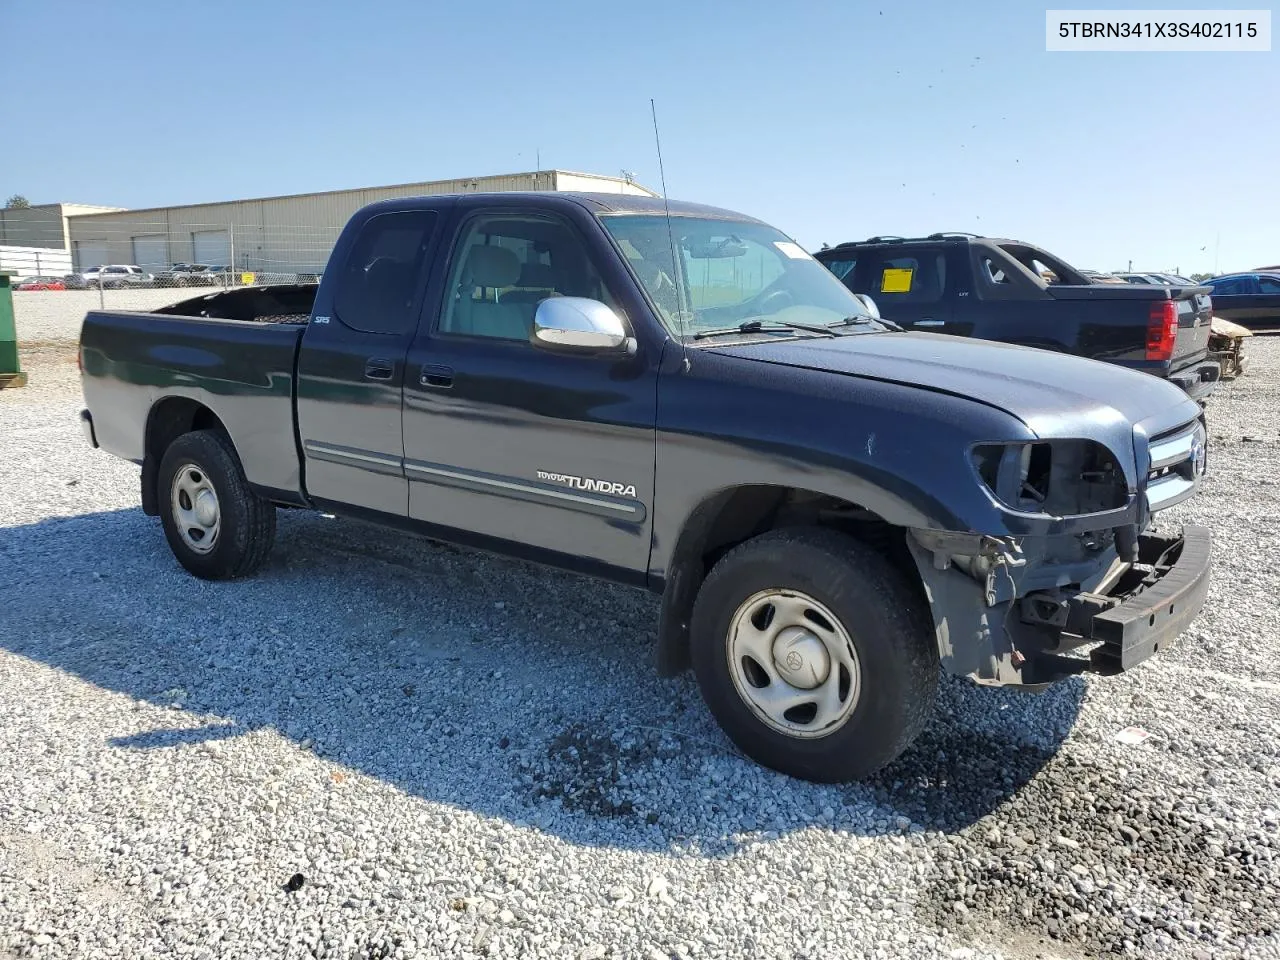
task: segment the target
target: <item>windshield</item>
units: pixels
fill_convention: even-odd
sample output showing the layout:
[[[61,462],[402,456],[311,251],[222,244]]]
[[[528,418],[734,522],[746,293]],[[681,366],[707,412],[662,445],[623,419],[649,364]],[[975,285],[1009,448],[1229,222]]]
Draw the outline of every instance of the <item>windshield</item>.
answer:
[[[621,248],[671,333],[689,339],[701,331],[718,330],[756,319],[777,324],[833,325],[852,317],[871,319],[865,308],[836,277],[780,231],[760,223],[673,216],[669,235],[666,217],[643,215],[613,215],[600,218]],[[680,261],[672,262],[672,236]]]

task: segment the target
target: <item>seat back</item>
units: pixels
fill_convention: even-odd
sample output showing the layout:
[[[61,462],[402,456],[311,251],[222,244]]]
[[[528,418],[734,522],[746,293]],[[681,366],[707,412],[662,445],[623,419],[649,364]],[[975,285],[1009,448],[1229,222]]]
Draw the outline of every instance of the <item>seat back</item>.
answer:
[[[531,311],[528,320],[519,305],[488,299],[488,291],[512,286],[520,276],[520,263],[514,252],[501,246],[473,246],[468,252],[461,272],[448,328],[451,332],[508,339],[529,339],[532,326]]]

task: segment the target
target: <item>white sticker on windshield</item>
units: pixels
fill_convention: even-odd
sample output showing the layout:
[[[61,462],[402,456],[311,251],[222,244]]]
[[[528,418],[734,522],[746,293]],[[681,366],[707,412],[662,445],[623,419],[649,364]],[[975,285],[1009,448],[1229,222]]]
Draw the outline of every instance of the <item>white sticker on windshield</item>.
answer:
[[[794,259],[809,259],[810,255],[799,246],[793,242],[787,241],[775,241],[774,246],[782,253],[789,258]]]

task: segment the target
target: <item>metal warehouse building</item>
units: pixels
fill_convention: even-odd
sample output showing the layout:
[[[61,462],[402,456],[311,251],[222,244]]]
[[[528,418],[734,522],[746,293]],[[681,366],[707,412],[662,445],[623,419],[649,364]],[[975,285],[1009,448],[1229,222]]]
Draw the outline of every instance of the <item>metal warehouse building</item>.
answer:
[[[552,170],[540,171],[173,207],[122,210],[71,216],[67,221],[75,270],[108,263],[135,264],[150,272],[181,262],[234,266],[237,270],[262,274],[320,273],[342,226],[357,209],[371,202],[398,197],[478,192],[541,191],[576,191],[658,196],[654,192],[626,178]]]
[[[0,245],[5,245],[63,250],[68,250],[68,226],[70,219],[79,215],[118,211],[123,208],[77,204],[53,203],[14,208],[0,208]]]

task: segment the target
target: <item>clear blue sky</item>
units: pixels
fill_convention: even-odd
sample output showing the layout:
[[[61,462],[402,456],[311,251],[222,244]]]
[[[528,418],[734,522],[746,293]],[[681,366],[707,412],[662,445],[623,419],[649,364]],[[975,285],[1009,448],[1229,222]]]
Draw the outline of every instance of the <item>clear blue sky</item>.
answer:
[[[67,201],[139,207],[303,192],[534,169],[539,148],[542,166],[613,174],[625,168],[659,189],[648,98],[657,99],[670,194],[754,213],[788,231],[807,247],[877,234],[965,230],[1030,239],[1084,267],[1204,270],[1245,268],[1280,261],[1280,53],[1082,54],[1044,52],[1045,6],[1022,1],[976,5],[947,2],[528,2],[449,3],[387,0],[194,4],[143,0],[112,4],[9,0],[1,6],[5,38],[0,80],[9,117],[0,151],[0,196],[19,191],[33,202]]]

